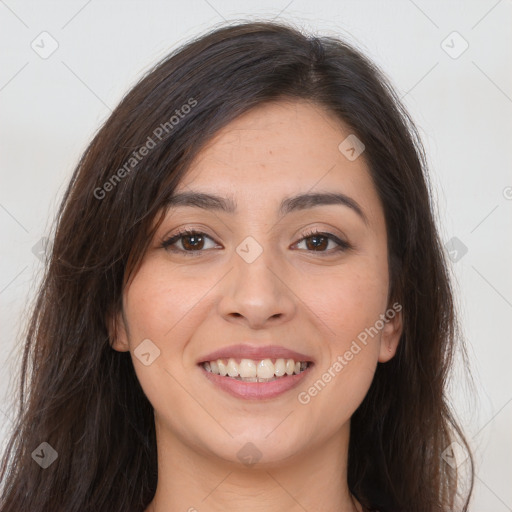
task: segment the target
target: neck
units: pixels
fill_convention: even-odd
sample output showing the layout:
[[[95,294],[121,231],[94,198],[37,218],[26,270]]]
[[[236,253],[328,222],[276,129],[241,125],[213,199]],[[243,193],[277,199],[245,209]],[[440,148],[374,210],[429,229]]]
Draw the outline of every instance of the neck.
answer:
[[[347,484],[347,472],[349,423],[321,446],[309,445],[307,449],[284,460],[267,463],[257,463],[250,466],[216,457],[199,451],[196,446],[189,446],[158,425],[158,420],[155,416],[158,448],[158,483],[154,498],[146,512],[233,512],[242,509],[246,512],[276,512],[284,510],[291,512],[303,512],[307,510],[322,510],[328,512],[363,512],[362,507],[350,493]]]

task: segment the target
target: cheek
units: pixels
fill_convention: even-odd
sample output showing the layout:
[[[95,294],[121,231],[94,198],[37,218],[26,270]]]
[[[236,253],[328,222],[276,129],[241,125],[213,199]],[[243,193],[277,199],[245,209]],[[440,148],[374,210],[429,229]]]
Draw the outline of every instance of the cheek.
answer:
[[[356,271],[355,267],[348,268],[344,272],[325,280],[323,288],[315,287],[317,291],[307,304],[320,321],[317,324],[325,340],[324,349],[319,366],[318,379],[307,389],[301,390],[307,395],[302,395],[304,401],[311,400],[312,408],[309,412],[315,411],[324,428],[334,430],[349,419],[362,402],[370,387],[376,370],[380,348],[380,331],[371,330],[379,319],[379,315],[385,312],[387,293],[387,280],[376,272]],[[332,418],[328,426],[323,419],[327,414]]]
[[[319,409],[332,411],[338,421],[344,421],[354,412],[364,398],[374,377],[379,355],[381,330],[375,328],[386,307],[388,289],[387,260],[373,255],[380,254],[376,251],[370,256],[359,256],[347,261],[347,264],[326,275],[318,275],[304,282],[303,295],[309,297],[307,304],[318,320],[317,324],[325,340],[324,351],[320,362],[321,374],[318,390],[311,389],[312,394],[322,395],[317,402]],[[328,390],[320,392],[324,384]]]
[[[162,389],[166,389],[166,396],[176,399],[184,393],[179,384],[184,382],[189,376],[184,365],[184,352],[188,343],[212,306],[209,293],[219,277],[189,272],[185,275],[170,267],[169,262],[148,258],[141,266],[131,284],[125,291],[123,307],[128,328],[128,340],[135,370],[140,383],[148,397],[157,410],[166,399],[162,396]],[[138,354],[143,351],[137,349],[143,340],[150,340],[156,349],[149,345],[156,356],[152,363],[146,366]]]
[[[374,325],[380,314],[385,312],[388,289],[387,275],[382,273],[378,267],[358,264],[353,264],[339,269],[323,276],[317,276],[303,282],[301,295],[308,298],[307,303],[311,310],[321,319],[326,331],[333,342],[342,346],[349,340],[355,338],[361,331]]]
[[[166,416],[166,423],[171,424],[176,432],[181,431],[181,436],[186,434],[176,417],[171,411],[180,410],[182,415],[192,415],[207,423],[208,419],[206,414],[189,395],[183,391],[190,377],[190,370],[183,366],[183,353],[204,313],[204,305],[208,304],[204,299],[197,305],[208,289],[204,278],[179,277],[175,271],[171,274],[169,266],[154,260],[144,262],[134,279],[125,292],[124,309],[129,331],[129,341],[133,364],[139,382],[146,396],[156,411]],[[150,340],[158,349],[157,356],[148,366],[139,358],[137,348],[143,340]]]
[[[176,341],[181,339],[194,325],[191,320],[199,310],[197,306],[200,301],[201,305],[206,302],[203,298],[212,287],[215,280],[203,275],[199,276],[195,275],[180,276],[179,272],[171,272],[168,264],[153,260],[143,264],[125,294],[124,308],[130,331],[131,342],[135,343],[140,339],[151,338],[161,348],[177,348]],[[177,332],[181,332],[181,336],[176,336]],[[168,342],[173,339],[172,345]]]

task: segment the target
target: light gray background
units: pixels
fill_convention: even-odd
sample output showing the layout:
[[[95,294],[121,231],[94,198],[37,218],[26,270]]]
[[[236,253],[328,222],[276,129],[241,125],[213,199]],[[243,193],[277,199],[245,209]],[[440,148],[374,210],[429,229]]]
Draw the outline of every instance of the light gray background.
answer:
[[[511,153],[512,129],[512,0],[451,1],[403,0],[392,1],[288,0],[194,0],[189,2],[95,1],[69,1],[65,2],[0,0],[0,56],[1,158],[0,223],[2,233],[0,287],[1,312],[0,439],[4,439],[13,413],[9,410],[21,345],[19,330],[27,316],[25,311],[43,267],[32,250],[48,229],[73,167],[102,121],[143,72],[172,49],[225,19],[281,18],[318,33],[342,36],[362,49],[390,76],[421,131],[429,155],[444,243],[456,236],[468,250],[452,267],[477,391],[475,398],[465,396],[466,385],[459,377],[453,381],[453,401],[476,454],[477,469],[476,488],[471,510],[479,512],[512,512],[512,410],[511,331],[512,293],[511,257],[512,197]],[[51,38],[39,35],[46,30],[58,44],[58,49],[45,60],[31,48],[32,41],[40,53],[51,49]],[[469,47],[458,57],[466,41]]]

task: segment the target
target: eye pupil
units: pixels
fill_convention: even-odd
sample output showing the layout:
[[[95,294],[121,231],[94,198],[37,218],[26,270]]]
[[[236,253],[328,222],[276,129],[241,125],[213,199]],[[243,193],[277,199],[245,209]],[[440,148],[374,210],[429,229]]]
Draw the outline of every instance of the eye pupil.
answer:
[[[183,243],[182,241],[183,246],[186,250],[202,248],[204,244],[204,240],[202,236],[197,234],[193,234],[191,235],[187,235],[183,236]],[[188,243],[187,240],[191,240],[191,243]]]
[[[328,240],[327,237],[319,235],[315,235],[308,237],[306,240],[306,244],[309,250],[321,250],[326,248],[326,244],[328,244]],[[312,245],[311,247],[310,241],[313,241]]]

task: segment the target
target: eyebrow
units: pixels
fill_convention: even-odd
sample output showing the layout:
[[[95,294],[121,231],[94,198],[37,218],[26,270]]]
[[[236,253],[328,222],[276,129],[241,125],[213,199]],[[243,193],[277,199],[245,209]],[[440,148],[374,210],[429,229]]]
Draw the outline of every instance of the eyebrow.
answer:
[[[316,193],[305,193],[283,199],[279,208],[279,214],[285,215],[295,211],[298,211],[324,205],[339,205],[347,207],[351,209],[368,225],[368,220],[359,204],[352,198],[342,193],[324,192]],[[170,208],[178,206],[184,206],[195,207],[210,210],[216,210],[231,214],[236,212],[237,205],[235,200],[230,197],[222,197],[212,194],[197,192],[180,192],[172,195],[166,202],[165,206]]]

